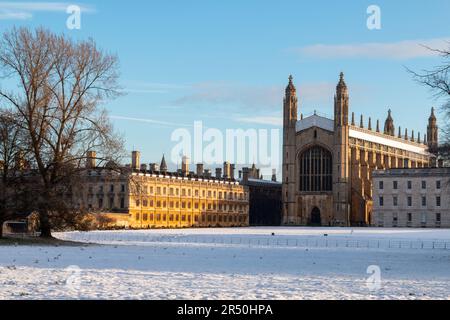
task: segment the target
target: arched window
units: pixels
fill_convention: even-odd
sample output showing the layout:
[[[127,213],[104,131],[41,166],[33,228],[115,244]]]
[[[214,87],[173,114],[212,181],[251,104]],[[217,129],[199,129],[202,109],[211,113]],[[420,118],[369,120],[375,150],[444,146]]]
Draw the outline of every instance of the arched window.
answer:
[[[300,159],[300,191],[305,192],[315,192],[332,191],[332,156],[329,151],[319,146],[315,146],[308,149],[301,154]]]

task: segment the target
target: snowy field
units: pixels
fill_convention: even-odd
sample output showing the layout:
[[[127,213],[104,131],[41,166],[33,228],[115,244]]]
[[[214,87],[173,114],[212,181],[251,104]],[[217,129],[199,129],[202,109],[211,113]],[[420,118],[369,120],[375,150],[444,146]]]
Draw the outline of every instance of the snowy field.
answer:
[[[0,299],[284,299],[450,299],[450,230],[408,229],[284,228],[242,228],[238,229],[207,229],[83,232],[63,233],[55,235],[60,239],[92,243],[88,246],[49,247],[41,246],[0,246]]]

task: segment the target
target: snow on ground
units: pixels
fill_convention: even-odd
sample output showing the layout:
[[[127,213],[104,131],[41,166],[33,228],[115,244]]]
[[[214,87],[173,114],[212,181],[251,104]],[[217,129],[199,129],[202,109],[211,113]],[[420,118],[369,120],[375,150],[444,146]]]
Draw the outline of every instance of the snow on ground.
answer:
[[[239,229],[205,229],[83,232],[65,233],[56,235],[61,239],[90,242],[94,245],[75,247],[48,247],[12,246],[0,247],[0,299],[250,299],[450,299],[450,230],[405,229],[281,228],[243,228]],[[369,266],[379,266],[381,280],[380,287],[368,285],[367,280],[371,275],[366,272]]]

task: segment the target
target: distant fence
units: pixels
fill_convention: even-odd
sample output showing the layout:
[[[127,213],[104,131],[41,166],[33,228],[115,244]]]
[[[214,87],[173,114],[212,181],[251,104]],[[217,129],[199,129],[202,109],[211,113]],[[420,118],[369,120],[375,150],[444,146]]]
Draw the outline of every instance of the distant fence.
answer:
[[[257,237],[222,236],[223,237],[207,236],[161,236],[118,233],[80,233],[62,237],[66,240],[79,241],[91,243],[125,243],[146,243],[175,244],[225,245],[259,247],[309,248],[350,248],[373,249],[391,249],[450,250],[450,241],[428,240],[400,240],[372,239],[362,240],[320,238],[302,238],[282,237],[278,236],[270,237],[265,236]]]

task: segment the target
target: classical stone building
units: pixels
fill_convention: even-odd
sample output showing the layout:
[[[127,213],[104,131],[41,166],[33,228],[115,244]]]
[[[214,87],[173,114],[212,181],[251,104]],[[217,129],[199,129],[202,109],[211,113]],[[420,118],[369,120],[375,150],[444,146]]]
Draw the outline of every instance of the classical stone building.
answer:
[[[391,169],[374,171],[373,176],[373,192],[374,200],[372,225],[376,227],[408,227],[423,228],[427,227],[432,228],[450,228],[450,199],[448,196],[450,193],[450,168],[416,168],[414,169]]]
[[[216,176],[212,176],[209,170],[204,170],[201,164],[197,165],[197,172],[190,172],[187,158],[183,159],[182,169],[176,172],[169,172],[164,156],[160,165],[152,164],[148,167],[144,164],[140,164],[140,153],[136,151],[132,153],[132,165],[118,170],[111,170],[106,167],[98,168],[95,164],[95,153],[91,154],[87,164],[88,168],[84,186],[84,193],[79,201],[80,205],[93,212],[99,212],[113,221],[108,224],[118,227],[145,228],[215,227],[228,227],[249,226],[249,196],[247,187],[240,185],[238,181],[234,179],[233,166],[228,163],[224,163],[224,175],[221,168],[216,170]]]
[[[282,202],[283,223],[287,225],[331,225],[335,226],[370,225],[372,210],[372,171],[378,169],[403,168],[418,168],[430,166],[435,160],[434,153],[438,144],[436,118],[433,110],[429,122],[427,135],[422,140],[420,134],[404,132],[399,127],[397,135],[390,109],[382,132],[378,120],[374,127],[370,118],[366,128],[362,115],[358,126],[355,122],[354,113],[349,114],[350,100],[349,91],[341,73],[334,100],[334,120],[315,114],[309,117],[298,119],[298,101],[297,92],[291,76],[285,94],[284,102],[283,139],[283,173]]]

